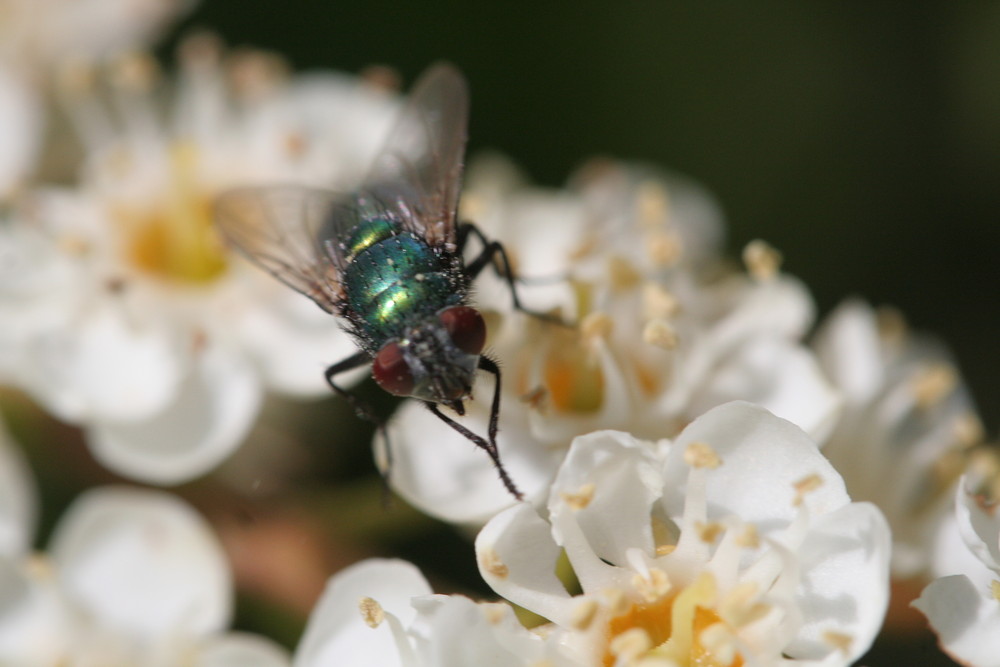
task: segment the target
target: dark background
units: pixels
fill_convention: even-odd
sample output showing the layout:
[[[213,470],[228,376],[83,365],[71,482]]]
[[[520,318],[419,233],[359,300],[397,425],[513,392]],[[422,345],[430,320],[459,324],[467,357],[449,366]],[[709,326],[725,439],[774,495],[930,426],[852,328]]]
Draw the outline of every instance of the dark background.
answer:
[[[596,154],[654,162],[697,178],[716,195],[727,213],[732,254],[753,238],[764,238],[784,252],[787,270],[805,280],[824,314],[848,294],[900,307],[916,328],[935,333],[951,345],[992,436],[999,426],[1000,356],[996,352],[1000,315],[997,306],[1000,178],[1000,3],[928,3],[759,1],[755,3],[595,1],[512,3],[347,1],[343,2],[210,0],[194,10],[166,46],[192,27],[211,27],[233,45],[272,49],[288,57],[296,69],[327,68],[355,71],[375,63],[398,68],[407,86],[428,63],[445,58],[463,69],[472,87],[471,149],[496,148],[511,156],[539,183],[558,186],[579,163]],[[928,635],[903,641],[883,640],[866,665],[941,664]]]

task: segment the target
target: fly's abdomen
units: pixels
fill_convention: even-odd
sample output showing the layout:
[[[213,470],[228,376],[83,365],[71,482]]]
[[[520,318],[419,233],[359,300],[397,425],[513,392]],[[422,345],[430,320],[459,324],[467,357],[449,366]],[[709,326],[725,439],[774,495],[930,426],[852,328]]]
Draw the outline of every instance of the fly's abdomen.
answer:
[[[372,339],[384,339],[398,334],[414,316],[432,314],[454,300],[454,289],[436,254],[424,241],[409,233],[393,234],[389,233],[373,242],[369,234],[343,274],[350,309],[357,315],[355,322]],[[381,231],[372,227],[372,233]]]

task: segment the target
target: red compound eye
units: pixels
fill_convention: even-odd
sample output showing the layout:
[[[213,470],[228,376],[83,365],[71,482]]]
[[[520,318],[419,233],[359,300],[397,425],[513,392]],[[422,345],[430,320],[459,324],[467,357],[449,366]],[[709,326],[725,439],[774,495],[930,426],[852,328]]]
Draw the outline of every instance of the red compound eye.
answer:
[[[485,344],[486,336],[486,325],[480,313],[475,308],[464,306],[456,306],[444,310],[439,313],[439,317],[455,345],[466,354],[480,355]]]
[[[395,342],[389,342],[381,348],[373,361],[372,372],[373,377],[379,386],[389,393],[398,396],[407,396],[411,394],[414,388],[414,379],[411,371],[403,356],[399,345]]]

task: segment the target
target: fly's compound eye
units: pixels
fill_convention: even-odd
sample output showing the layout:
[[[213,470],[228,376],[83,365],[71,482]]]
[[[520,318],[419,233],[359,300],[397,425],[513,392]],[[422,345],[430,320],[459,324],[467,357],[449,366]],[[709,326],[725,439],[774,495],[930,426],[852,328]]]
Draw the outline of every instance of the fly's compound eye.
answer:
[[[466,306],[455,306],[441,311],[438,316],[445,327],[454,344],[465,353],[473,355],[479,355],[484,347],[486,338],[486,325],[481,315],[476,309]]]
[[[372,365],[372,375],[379,386],[388,393],[399,396],[410,396],[414,388],[414,378],[397,342],[389,342],[380,349],[375,358]]]

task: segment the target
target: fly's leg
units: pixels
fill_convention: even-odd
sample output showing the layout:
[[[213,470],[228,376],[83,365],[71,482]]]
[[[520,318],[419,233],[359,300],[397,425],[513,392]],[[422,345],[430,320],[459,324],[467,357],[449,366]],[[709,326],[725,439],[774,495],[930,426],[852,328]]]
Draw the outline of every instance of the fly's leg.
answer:
[[[465,272],[470,280],[478,276],[486,266],[492,263],[497,274],[505,279],[511,292],[513,304],[515,309],[543,320],[569,327],[561,318],[545,313],[536,312],[526,308],[520,302],[510,261],[501,242],[488,240],[481,230],[471,223],[461,223],[457,229],[457,244],[460,254],[464,248],[470,234],[476,237],[485,248],[465,267]],[[499,258],[499,262],[494,262],[495,258]]]
[[[392,465],[392,450],[385,422],[377,416],[370,406],[348,390],[337,385],[333,380],[334,376],[360,367],[370,362],[370,358],[365,352],[361,351],[328,367],[324,373],[326,381],[337,395],[345,399],[359,418],[375,425],[385,444],[385,467],[379,471],[385,484],[388,485],[388,480]]]
[[[431,402],[425,402],[430,411],[445,423],[486,452],[492,460],[500,478],[507,490],[518,500],[523,500],[523,496],[514,483],[501,461],[496,441],[500,404],[500,370],[496,363],[482,355],[479,361],[479,368],[495,375],[496,381],[491,407],[487,441],[440,411],[438,404]]]

